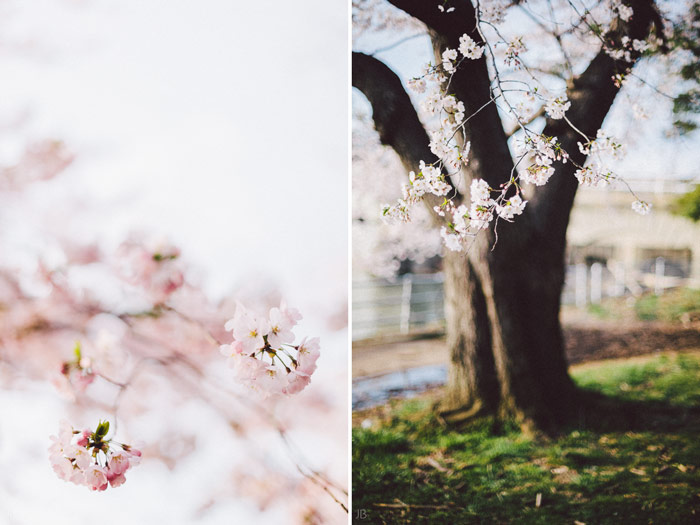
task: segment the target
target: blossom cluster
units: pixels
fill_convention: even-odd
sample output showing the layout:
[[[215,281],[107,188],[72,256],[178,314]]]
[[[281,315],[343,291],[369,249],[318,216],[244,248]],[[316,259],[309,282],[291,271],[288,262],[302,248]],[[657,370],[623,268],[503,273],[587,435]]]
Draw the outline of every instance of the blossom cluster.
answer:
[[[641,215],[647,215],[650,213],[652,205],[644,201],[637,200],[632,203],[632,210]]]
[[[651,47],[649,43],[645,40],[631,39],[627,36],[623,36],[620,42],[620,47],[615,48],[608,46],[605,47],[605,53],[615,60],[623,60],[631,64],[634,61],[633,52],[642,53]]]
[[[475,59],[481,58],[484,52],[484,47],[479,45],[469,36],[469,35],[465,34],[460,37],[459,42],[460,43],[459,48],[460,53],[466,58]]]
[[[567,99],[566,95],[550,98],[545,105],[545,110],[549,117],[553,119],[558,120],[564,118],[565,113],[569,108],[571,106],[571,102]]]
[[[612,172],[603,168],[596,163],[577,169],[574,175],[575,175],[581,186],[598,187],[602,187],[610,185],[616,178]]]
[[[538,186],[544,185],[554,173],[554,169],[552,166],[553,161],[559,160],[566,164],[569,155],[561,147],[557,141],[557,137],[548,137],[544,135],[530,134],[522,140],[516,142],[516,151],[521,158],[527,157],[531,157],[531,163],[519,172],[521,181]]]
[[[479,16],[480,20],[496,24],[502,23],[505,19],[507,8],[510,3],[505,0],[486,0],[478,3],[479,11],[480,9]]]
[[[118,444],[110,439],[105,439],[109,429],[109,422],[100,422],[94,432],[89,429],[80,431],[74,429],[67,421],[61,421],[58,436],[51,436],[52,443],[49,449],[49,458],[53,469],[60,479],[80,485],[84,485],[94,491],[105,491],[109,485],[114,488],[123,484],[126,480],[125,475],[128,469],[140,462],[141,455],[140,451],[126,444]]]
[[[220,346],[221,353],[228,358],[237,379],[243,384],[265,395],[276,394],[290,395],[300,392],[310,383],[312,375],[317,367],[316,362],[320,354],[319,338],[303,338],[299,344],[294,345],[295,336],[292,329],[302,317],[298,310],[287,307],[283,301],[279,307],[271,308],[267,317],[257,315],[242,305],[238,304],[233,318],[226,323],[225,329],[232,332],[234,342]]]
[[[606,135],[602,130],[598,130],[596,138],[588,141],[585,144],[578,141],[578,147],[581,153],[587,156],[594,155],[598,160],[591,163],[585,167],[581,167],[574,173],[581,186],[600,187],[608,186],[619,178],[610,170],[603,167],[600,161],[602,155],[607,155],[613,158],[621,158],[624,154],[624,146],[613,138]]]
[[[523,42],[522,37],[518,37],[509,42],[506,50],[505,57],[505,63],[508,65],[513,65],[517,68],[523,65],[519,56],[527,50]]]
[[[452,188],[443,173],[443,167],[455,170],[468,163],[468,156],[470,149],[470,143],[458,144],[455,138],[465,119],[465,105],[452,94],[446,93],[444,86],[448,83],[448,75],[454,74],[459,64],[458,60],[461,54],[462,59],[479,59],[483,55],[484,47],[478,44],[466,33],[459,40],[459,50],[448,48],[442,53],[442,62],[439,67],[427,65],[423,77],[411,79],[408,83],[409,88],[420,94],[426,94],[420,106],[429,115],[437,115],[440,120],[440,127],[430,131],[430,151],[441,160],[435,165],[420,161],[418,173],[409,172],[409,185],[403,185],[401,198],[393,205],[383,205],[382,216],[386,222],[410,222],[410,207],[422,199],[424,195],[431,194],[440,197],[447,196]]]
[[[612,137],[607,136],[603,131],[599,129],[596,138],[587,142],[584,144],[579,141],[578,145],[580,152],[585,155],[596,154],[609,154],[614,158],[619,159],[624,155],[625,151],[624,145],[618,142]]]
[[[119,253],[122,265],[121,272],[125,277],[127,281],[145,290],[151,300],[156,304],[163,304],[171,294],[184,285],[184,275],[178,264],[180,249],[164,241],[161,241],[150,245],[134,242],[125,242],[120,246]]]
[[[623,3],[622,0],[609,0],[609,6],[613,13],[617,14],[624,22],[629,21],[633,15],[633,8]]]
[[[484,179],[476,179],[472,181],[470,189],[471,203],[469,207],[463,204],[455,208],[449,204],[445,206],[452,215],[452,220],[445,226],[441,228],[441,235],[447,248],[453,251],[461,251],[465,249],[470,238],[475,236],[480,230],[488,228],[490,222],[497,216],[502,219],[510,221],[517,215],[523,214],[527,202],[521,199],[520,193],[507,197],[507,193],[512,185],[505,185],[496,199],[492,199],[492,189]],[[441,210],[437,212],[445,215],[445,210]]]
[[[76,342],[74,349],[74,357],[72,360],[63,362],[61,369],[61,373],[64,379],[68,384],[64,386],[83,392],[94,380],[96,376],[93,366],[92,360],[88,357],[82,355],[80,342]]]

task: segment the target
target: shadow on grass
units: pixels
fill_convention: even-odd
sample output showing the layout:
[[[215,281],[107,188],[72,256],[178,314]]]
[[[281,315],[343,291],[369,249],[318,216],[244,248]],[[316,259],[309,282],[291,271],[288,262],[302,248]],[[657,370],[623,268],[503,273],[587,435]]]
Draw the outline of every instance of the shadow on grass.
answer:
[[[435,398],[425,397],[396,403],[364,414],[363,424],[353,429],[353,523],[583,523],[587,524],[664,523],[700,523],[700,357],[659,357],[642,363],[616,363],[573,374],[580,388],[577,408],[572,407],[569,423],[553,436],[523,434],[517,425],[484,417],[467,422],[458,429],[442,425],[433,408]]]
[[[683,430],[690,431],[695,430],[700,431],[700,405],[691,406],[677,405],[661,400],[630,400],[608,395],[585,389],[579,389],[579,405],[576,410],[576,416],[570,424],[566,425],[565,430],[579,429],[600,432],[649,431],[660,431],[669,432]]]

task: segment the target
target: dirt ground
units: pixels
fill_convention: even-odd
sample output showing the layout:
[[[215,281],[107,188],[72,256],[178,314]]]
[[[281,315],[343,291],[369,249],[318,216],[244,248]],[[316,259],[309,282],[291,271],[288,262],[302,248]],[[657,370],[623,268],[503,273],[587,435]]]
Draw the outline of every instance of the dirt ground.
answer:
[[[700,325],[696,323],[692,326],[683,326],[679,324],[652,322],[620,323],[605,321],[589,322],[565,322],[564,329],[569,364],[606,359],[639,356],[667,350],[683,351],[700,350]],[[418,339],[401,338],[390,340],[361,342],[353,345],[352,369],[353,377],[373,376],[415,367],[448,363],[449,357],[443,336]]]

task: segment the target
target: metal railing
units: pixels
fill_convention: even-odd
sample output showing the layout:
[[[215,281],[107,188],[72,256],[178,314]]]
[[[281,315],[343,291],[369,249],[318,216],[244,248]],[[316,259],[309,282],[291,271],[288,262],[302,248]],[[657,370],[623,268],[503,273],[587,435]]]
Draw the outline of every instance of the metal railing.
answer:
[[[353,319],[352,334],[353,340],[391,334],[409,334],[416,331],[443,327],[445,320],[444,312],[443,273],[431,274],[407,274],[392,281],[384,279],[370,279],[353,282]],[[562,294],[562,304],[583,307],[589,304],[599,304],[604,298],[628,295],[639,296],[644,290],[653,290],[658,296],[666,289],[687,285],[688,279],[667,274],[667,261],[662,257],[658,257],[648,266],[650,271],[626,271],[622,263],[609,261],[607,265],[597,262],[590,265],[582,264],[568,265],[565,284]]]
[[[443,274],[406,274],[394,281],[383,279],[370,279],[353,282],[353,325],[352,329],[353,341],[378,335],[394,333],[408,334],[413,331],[431,326],[440,326],[444,321]]]

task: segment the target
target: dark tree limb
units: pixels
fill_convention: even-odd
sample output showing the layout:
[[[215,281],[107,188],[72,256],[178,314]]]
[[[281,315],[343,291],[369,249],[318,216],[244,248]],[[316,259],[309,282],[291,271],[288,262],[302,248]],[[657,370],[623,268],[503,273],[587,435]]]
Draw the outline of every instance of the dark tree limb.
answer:
[[[374,123],[382,144],[390,146],[396,151],[407,171],[416,171],[420,160],[430,163],[438,160],[429,148],[429,137],[419,119],[415,109],[398,76],[381,61],[371,56],[357,52],[352,52],[352,85],[361,91],[368,99],[372,107]]]
[[[437,33],[451,40],[456,40],[466,32],[476,41],[481,44],[482,40],[476,28],[476,12],[470,0],[456,0],[451,2],[449,7],[454,8],[454,12],[446,14],[438,10],[438,2],[421,0],[388,0],[391,4],[424,23],[428,27]]]
[[[428,134],[419,119],[416,111],[398,76],[381,61],[371,56],[357,52],[352,53],[352,84],[366,96],[372,106],[374,122],[382,144],[391,146],[399,156],[406,171],[417,171],[420,160],[430,164],[440,160],[430,151]],[[431,198],[430,206],[441,203],[437,198]],[[454,186],[447,176],[447,182]],[[458,193],[455,187],[453,194]]]

